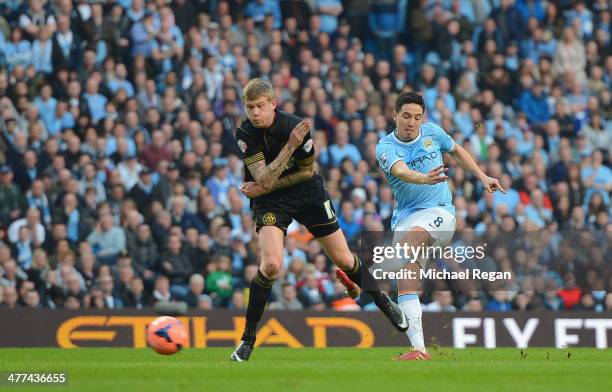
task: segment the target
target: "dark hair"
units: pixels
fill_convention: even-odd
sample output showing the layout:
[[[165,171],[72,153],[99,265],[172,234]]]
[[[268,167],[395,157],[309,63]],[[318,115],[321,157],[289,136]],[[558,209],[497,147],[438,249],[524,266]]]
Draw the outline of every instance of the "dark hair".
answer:
[[[425,106],[423,98],[421,95],[413,92],[403,92],[396,98],[394,110],[398,114],[404,104],[416,104],[422,107],[424,113],[425,109]]]

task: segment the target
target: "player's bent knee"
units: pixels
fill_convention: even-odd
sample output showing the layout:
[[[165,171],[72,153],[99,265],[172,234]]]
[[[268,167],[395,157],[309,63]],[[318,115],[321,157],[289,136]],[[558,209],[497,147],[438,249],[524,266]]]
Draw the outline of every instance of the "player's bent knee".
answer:
[[[264,261],[261,267],[262,272],[265,277],[271,280],[276,279],[278,276],[280,272],[281,267],[281,261],[279,260],[278,262],[274,262]]]
[[[333,256],[332,259],[337,267],[345,271],[350,270],[354,267],[355,259],[355,258],[352,253],[346,253],[346,252],[336,256],[335,259]]]
[[[327,247],[326,252],[328,256],[334,263],[337,267],[343,270],[349,270],[353,268],[355,261],[355,257],[351,251],[347,248],[344,249],[342,248]]]
[[[355,265],[355,260],[351,255],[350,259],[345,257],[337,259],[333,259],[337,267],[344,271],[347,271],[352,269]]]

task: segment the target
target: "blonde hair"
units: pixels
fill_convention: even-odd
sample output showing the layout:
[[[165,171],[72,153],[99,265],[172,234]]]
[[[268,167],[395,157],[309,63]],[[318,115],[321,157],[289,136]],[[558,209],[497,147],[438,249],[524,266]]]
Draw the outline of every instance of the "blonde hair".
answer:
[[[252,101],[257,99],[263,96],[269,98],[270,100],[274,99],[274,90],[272,84],[266,80],[259,78],[254,78],[249,81],[246,85],[243,90],[242,97],[243,102]]]

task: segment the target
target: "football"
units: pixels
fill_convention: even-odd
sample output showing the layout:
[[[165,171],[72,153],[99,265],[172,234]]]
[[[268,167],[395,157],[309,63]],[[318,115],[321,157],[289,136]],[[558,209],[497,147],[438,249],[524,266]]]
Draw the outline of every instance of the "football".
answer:
[[[188,334],[185,325],[175,318],[168,316],[164,316],[156,319],[147,326],[147,341],[151,348],[161,355],[171,355],[181,350],[187,344]]]

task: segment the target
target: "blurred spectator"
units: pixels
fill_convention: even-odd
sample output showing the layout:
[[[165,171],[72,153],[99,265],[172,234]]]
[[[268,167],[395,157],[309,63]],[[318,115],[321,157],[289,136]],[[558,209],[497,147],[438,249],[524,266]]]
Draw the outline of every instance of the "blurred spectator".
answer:
[[[213,303],[217,306],[227,306],[228,302],[233,294],[233,285],[230,270],[230,259],[225,255],[220,255],[209,264],[209,273],[206,282],[206,286],[213,299]]]
[[[108,275],[98,277],[97,282],[96,282],[101,291],[102,298],[104,302],[104,307],[111,309],[122,308],[123,304],[122,300],[114,295],[114,282],[112,276]]]
[[[337,125],[336,130],[336,142],[330,146],[329,151],[332,166],[340,166],[341,162],[346,158],[348,158],[356,165],[361,159],[361,155],[358,149],[353,144],[349,143],[348,127],[346,123],[342,122]]]
[[[7,166],[2,166],[0,169],[0,219],[5,226],[9,225],[10,223],[19,218],[22,213],[25,209],[25,203],[21,192],[17,186],[12,183],[13,179],[13,172],[11,168]]]
[[[138,225],[137,233],[133,236],[128,237],[127,246],[127,251],[133,261],[133,265],[137,273],[145,280],[151,280],[153,277],[158,264],[159,258],[158,248],[151,235],[151,231],[148,225],[144,224],[139,226]]]
[[[271,310],[299,310],[303,309],[303,305],[297,298],[297,294],[295,286],[286,282],[282,287],[282,296],[279,300],[275,302],[271,302],[268,308]]]
[[[128,291],[125,296],[123,300],[125,307],[131,307],[135,308],[140,309],[147,306],[147,300],[144,293],[145,288],[144,287],[143,280],[137,277],[135,277],[130,281]]]
[[[40,297],[39,293],[35,290],[29,290],[24,296],[24,303],[26,307],[33,308],[37,308],[41,307],[40,298]]]
[[[310,265],[307,267],[313,267],[307,269],[304,274],[304,279],[297,283],[298,293],[298,298],[305,308],[310,308],[326,301],[327,299],[324,288],[321,284],[321,282],[317,277],[314,266]]]
[[[491,311],[508,311],[512,309],[512,305],[508,300],[508,296],[507,292],[499,290],[495,290],[491,293],[492,297],[489,301],[486,307],[486,310]]]
[[[160,260],[161,265],[160,268],[163,274],[169,278],[171,285],[170,290],[173,297],[179,299],[185,297],[188,292],[187,281],[192,271],[190,261],[182,252],[182,245],[180,237],[177,235],[170,235],[167,241],[167,251],[161,255]]]
[[[76,68],[81,58],[83,45],[79,36],[73,32],[70,19],[67,15],[61,14],[57,16],[57,29],[53,35],[52,44],[52,57],[53,67],[60,68]],[[49,71],[53,71],[52,67]]]
[[[599,151],[594,151],[592,155],[592,159],[587,159],[580,173],[580,176],[583,182],[588,189],[585,194],[583,203],[588,204],[594,193],[598,193],[603,199],[605,205],[610,207],[610,193],[612,190],[612,170],[607,166],[603,166],[603,154]]]
[[[346,293],[344,286],[340,283],[336,282],[334,286],[334,293],[333,297],[329,299],[329,304],[331,308],[337,311],[358,311],[362,309],[357,302]]]
[[[16,308],[18,304],[18,297],[16,289],[14,286],[6,286],[2,289],[3,291],[3,300],[0,304],[0,307],[9,308]]]
[[[189,280],[189,291],[184,298],[184,300],[190,308],[195,308],[198,306],[199,298],[203,295],[205,288],[205,281],[204,277],[200,274],[192,274]]]
[[[287,237],[285,242],[285,246],[283,252],[283,263],[286,269],[294,259],[298,259],[306,263],[307,258],[306,253],[301,249],[298,246],[296,239],[292,237]]]
[[[483,311],[483,307],[482,302],[478,299],[470,299],[463,308],[462,310],[464,311],[475,312],[481,312]]]
[[[273,28],[278,30],[281,26],[282,19],[280,7],[278,2],[274,0],[250,0],[247,4],[245,11],[245,15],[250,18],[257,24],[263,23],[264,19],[267,15],[271,15],[274,17]]]
[[[30,63],[32,54],[32,47],[31,42],[23,38],[21,27],[15,26],[11,31],[10,39],[4,45],[4,58],[8,66],[11,70],[16,66],[26,66]]]
[[[316,11],[320,16],[321,32],[329,34],[335,33],[338,28],[338,16],[343,12],[343,8],[342,1],[338,0],[315,0],[316,7]]]
[[[570,272],[565,275],[565,284],[563,288],[559,290],[557,294],[561,298],[562,302],[563,309],[568,310],[572,310],[580,303],[582,295],[582,290],[578,287],[576,285],[574,277]]]
[[[205,294],[199,297],[198,302],[198,309],[201,310],[212,310],[213,308],[213,301],[211,297]]]
[[[18,231],[18,237],[13,246],[13,255],[21,269],[26,270],[30,268],[32,261],[34,246],[32,234],[28,226],[21,226]]]
[[[433,296],[434,300],[425,306],[423,306],[423,311],[438,312],[442,311],[447,312],[452,312],[456,311],[456,307],[452,305],[453,297],[450,291],[436,291]]]
[[[164,275],[159,275],[155,280],[154,288],[153,290],[151,300],[150,298],[151,306],[159,302],[166,302],[170,301],[174,299],[170,291],[170,283],[168,278]]]
[[[87,241],[91,244],[94,253],[98,261],[106,264],[115,262],[120,252],[125,249],[126,240],[125,239],[125,234],[122,228],[114,226],[112,215],[106,212],[101,215],[94,231],[87,237]]]
[[[230,305],[229,303],[229,308],[234,309],[241,310],[245,310],[246,308],[246,303],[244,293],[240,291],[234,291],[232,295]]]
[[[604,121],[599,113],[594,113],[591,118],[588,124],[585,125],[581,130],[585,135],[591,147],[592,148],[601,150],[610,151],[610,147],[612,144],[612,127],[609,126],[605,127]]]
[[[347,239],[350,243],[357,235],[361,229],[360,223],[355,220],[353,204],[349,200],[342,203],[341,214],[338,218],[338,222]]]
[[[529,122],[535,126],[542,126],[549,118],[549,110],[546,101],[546,97],[543,92],[543,86],[539,81],[535,81],[530,91],[524,91],[519,100],[519,107],[526,115]]]
[[[26,217],[16,220],[9,226],[7,234],[8,240],[12,243],[16,243],[19,238],[19,232],[22,227],[28,227],[31,235],[34,246],[38,247],[45,242],[46,236],[46,230],[40,220],[40,211],[36,208],[29,208],[26,213]]]
[[[576,37],[576,31],[571,27],[565,27],[563,30],[562,40],[559,41],[554,57],[554,67],[557,74],[562,75],[566,73],[569,73],[573,75],[580,81],[585,81],[585,73],[586,59],[584,46]]]

